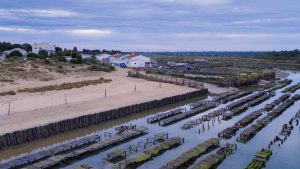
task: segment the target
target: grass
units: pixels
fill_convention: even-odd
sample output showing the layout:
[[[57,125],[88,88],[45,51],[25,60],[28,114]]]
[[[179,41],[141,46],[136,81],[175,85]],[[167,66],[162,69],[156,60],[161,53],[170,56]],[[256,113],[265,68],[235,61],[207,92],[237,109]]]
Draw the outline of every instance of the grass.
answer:
[[[0,96],[14,95],[17,93],[14,91],[8,91],[6,92],[0,92]]]
[[[99,78],[101,79],[93,80],[88,80],[77,82],[69,83],[65,83],[58,85],[51,85],[39,87],[32,88],[28,88],[18,89],[18,92],[22,93],[23,92],[33,93],[36,92],[43,92],[57,90],[65,90],[75,88],[80,88],[85,86],[94,85],[111,82],[113,80],[109,79]]]

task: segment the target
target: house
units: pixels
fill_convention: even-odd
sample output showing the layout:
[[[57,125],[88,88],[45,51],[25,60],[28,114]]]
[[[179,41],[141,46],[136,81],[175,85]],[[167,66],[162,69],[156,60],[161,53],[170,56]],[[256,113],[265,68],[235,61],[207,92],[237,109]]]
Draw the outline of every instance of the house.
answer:
[[[87,54],[81,54],[82,59],[90,59],[94,56],[93,55]]]
[[[44,50],[48,52],[48,54],[54,53],[55,51],[55,45],[52,45],[48,43],[34,43],[32,46],[32,52],[38,54],[38,53],[40,50]]]
[[[138,56],[133,56],[129,58],[129,61],[127,66],[133,68],[143,68],[145,67],[147,62],[150,62],[150,58],[147,57],[142,55],[136,55]]]
[[[98,54],[100,55],[96,55],[96,59],[100,61],[108,62],[110,57],[110,55],[108,54]]]
[[[2,59],[4,59],[13,52],[16,51],[20,52],[21,53],[23,58],[26,59],[27,53],[27,51],[23,49],[19,48],[13,48],[15,49],[8,50],[3,52],[2,57]]]
[[[120,64],[120,56],[121,58],[120,54],[113,54],[115,55],[110,55],[109,57],[109,61],[112,65],[117,66],[121,65]]]

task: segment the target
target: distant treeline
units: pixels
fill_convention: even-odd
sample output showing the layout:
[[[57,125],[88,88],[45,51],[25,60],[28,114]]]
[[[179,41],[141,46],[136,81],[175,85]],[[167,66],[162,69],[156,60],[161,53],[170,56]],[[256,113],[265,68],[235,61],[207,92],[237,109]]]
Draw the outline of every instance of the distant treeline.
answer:
[[[227,51],[221,52],[216,51],[198,52],[139,52],[139,54],[142,54],[151,57],[159,56],[164,57],[252,57],[264,59],[281,60],[295,60],[300,61],[300,52],[297,48],[296,50],[290,51],[277,51],[269,52],[267,51],[263,52],[248,51],[242,52],[244,51],[238,52],[231,52]]]
[[[32,47],[31,45],[27,43],[21,44],[14,44],[7,42],[0,42],[0,52],[2,52],[16,48],[20,48],[26,50],[27,52],[32,51]]]
[[[300,52],[297,48],[296,50],[290,51],[276,51],[264,53],[259,54],[258,57],[261,58],[276,60],[289,60],[298,61],[296,62],[300,63]]]

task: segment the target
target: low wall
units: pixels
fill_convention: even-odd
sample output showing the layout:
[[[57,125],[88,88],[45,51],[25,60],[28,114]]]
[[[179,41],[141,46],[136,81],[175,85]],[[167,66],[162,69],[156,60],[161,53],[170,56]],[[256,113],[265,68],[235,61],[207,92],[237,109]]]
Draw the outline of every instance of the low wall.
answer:
[[[138,104],[132,105],[98,113],[86,115],[70,119],[63,120],[58,122],[52,123],[42,126],[27,129],[5,134],[0,137],[0,151],[6,148],[36,140],[45,138],[75,129],[87,127],[92,125],[99,124],[105,121],[111,120],[128,116],[134,114],[149,110],[163,106],[187,100],[193,98],[205,95],[208,93],[208,89],[202,89],[196,91],[180,95],[164,98],[159,100],[155,100]]]

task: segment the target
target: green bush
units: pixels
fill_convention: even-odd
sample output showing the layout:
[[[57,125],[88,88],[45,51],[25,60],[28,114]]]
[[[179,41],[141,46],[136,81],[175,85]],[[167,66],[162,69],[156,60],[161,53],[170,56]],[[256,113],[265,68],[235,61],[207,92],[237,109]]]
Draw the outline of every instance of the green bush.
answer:
[[[14,50],[16,51],[12,51],[8,56],[9,57],[21,57],[24,55],[18,51]]]

